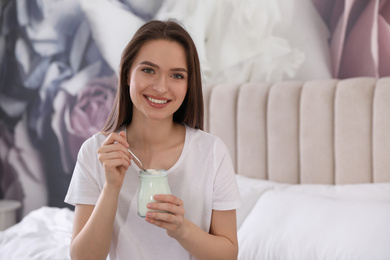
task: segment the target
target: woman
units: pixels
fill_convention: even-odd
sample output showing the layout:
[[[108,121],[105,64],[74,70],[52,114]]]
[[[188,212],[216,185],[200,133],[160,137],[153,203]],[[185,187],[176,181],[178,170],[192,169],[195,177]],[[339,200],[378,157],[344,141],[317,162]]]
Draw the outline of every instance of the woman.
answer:
[[[240,204],[240,200],[231,160],[227,149],[220,139],[202,131],[203,125],[203,106],[200,68],[197,51],[191,37],[177,22],[170,20],[166,22],[154,21],[148,22],[139,29],[123,52],[120,68],[119,88],[114,107],[102,132],[94,135],[84,143],[79,152],[78,159],[65,202],[75,205],[75,213],[73,233],[70,252],[72,259],[106,259],[108,254],[113,259],[236,259],[238,251],[235,210]],[[166,169],[172,195],[157,195],[153,198],[159,202],[148,204],[149,209],[167,211],[168,213],[149,211],[144,219],[137,215],[137,194],[140,166],[134,162],[128,148],[139,158],[145,168]]]

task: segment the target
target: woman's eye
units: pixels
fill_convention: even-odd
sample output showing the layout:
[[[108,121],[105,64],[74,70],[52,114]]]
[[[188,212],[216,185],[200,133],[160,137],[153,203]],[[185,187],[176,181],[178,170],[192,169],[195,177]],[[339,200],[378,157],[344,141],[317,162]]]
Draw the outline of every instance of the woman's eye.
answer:
[[[185,77],[183,75],[179,74],[173,74],[172,77],[176,79],[182,79]]]
[[[142,71],[148,74],[153,74],[154,72],[154,70],[149,68],[144,68],[146,69],[142,69]]]

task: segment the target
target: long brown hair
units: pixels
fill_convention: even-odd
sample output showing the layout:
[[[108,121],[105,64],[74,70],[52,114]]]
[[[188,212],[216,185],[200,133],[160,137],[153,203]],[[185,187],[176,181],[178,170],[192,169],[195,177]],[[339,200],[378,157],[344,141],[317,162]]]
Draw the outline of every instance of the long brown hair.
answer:
[[[174,122],[182,123],[196,129],[203,129],[203,101],[201,77],[200,66],[197,50],[195,45],[191,37],[185,29],[180,25],[178,21],[171,19],[167,21],[152,20],[140,27],[126,47],[122,54],[119,71],[119,85],[114,105],[105,125],[102,130],[103,134],[117,131],[121,126],[130,124],[132,120],[133,104],[130,98],[128,80],[129,73],[134,60],[143,44],[149,41],[161,39],[177,42],[183,46],[185,50],[188,70],[188,84],[186,96],[180,108],[174,113],[173,118]]]

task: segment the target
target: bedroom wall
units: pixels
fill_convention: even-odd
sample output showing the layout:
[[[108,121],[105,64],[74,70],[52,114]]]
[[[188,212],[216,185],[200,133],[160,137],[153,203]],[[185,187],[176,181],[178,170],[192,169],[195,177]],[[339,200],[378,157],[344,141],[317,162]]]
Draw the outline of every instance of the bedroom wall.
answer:
[[[0,199],[11,199],[21,201],[23,206],[19,213],[19,219],[31,211],[45,205],[60,207],[66,207],[63,201],[74,167],[79,147],[87,138],[101,129],[113,103],[117,82],[117,72],[121,51],[137,29],[147,20],[174,17],[182,21],[193,37],[198,48],[202,69],[204,85],[213,85],[222,82],[240,83],[249,82],[275,82],[285,80],[303,80],[357,76],[389,76],[389,47],[383,43],[389,39],[390,4],[386,1],[333,1],[307,0],[278,1],[272,0],[248,0],[244,1],[224,0],[201,1],[189,0],[176,1],[128,0],[66,0],[5,0],[1,2],[0,25]],[[368,46],[355,39],[368,36],[370,40]],[[354,55],[362,50],[365,55]]]

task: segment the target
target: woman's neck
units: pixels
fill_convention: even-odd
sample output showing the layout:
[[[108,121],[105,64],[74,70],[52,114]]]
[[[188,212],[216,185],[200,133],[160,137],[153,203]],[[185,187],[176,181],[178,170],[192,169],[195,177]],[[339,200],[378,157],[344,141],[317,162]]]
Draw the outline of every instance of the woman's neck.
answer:
[[[185,137],[185,128],[183,125],[173,122],[173,121],[165,123],[160,121],[156,122],[150,122],[147,124],[142,124],[138,122],[132,122],[127,128],[127,140],[130,146],[131,151],[139,158],[145,168],[168,169],[174,165],[178,159],[183,149]]]
[[[166,121],[156,120],[150,120],[142,122],[132,122],[127,128],[127,134],[129,145],[139,149],[141,147],[148,150],[159,147],[167,145],[177,134],[178,128],[182,127],[182,126],[172,121],[164,120]]]

